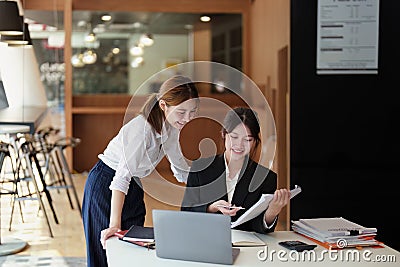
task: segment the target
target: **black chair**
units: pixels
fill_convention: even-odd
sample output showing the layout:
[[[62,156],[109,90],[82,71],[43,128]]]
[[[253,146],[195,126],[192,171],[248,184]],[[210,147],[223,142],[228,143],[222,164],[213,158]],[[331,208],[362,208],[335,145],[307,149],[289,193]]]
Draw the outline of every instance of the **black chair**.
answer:
[[[27,181],[32,182],[35,190],[34,192],[29,191],[28,193],[24,193],[18,192],[18,197],[13,199],[15,201],[38,200],[40,210],[42,210],[48,226],[49,230],[50,236],[53,237],[53,233],[51,227],[45,207],[42,195],[43,193],[45,195],[50,208],[53,214],[53,217],[56,224],[60,224],[59,223],[53,204],[53,200],[47,187],[41,167],[37,156],[38,152],[35,147],[32,140],[29,136],[26,136],[23,142],[21,142],[18,153],[20,159],[16,168],[17,178],[16,180],[18,184],[23,181]],[[11,229],[13,214],[13,210],[12,210],[10,222],[10,231]]]
[[[35,138],[38,143],[39,151],[43,154],[44,168],[44,173],[46,177],[46,185],[48,189],[56,189],[59,193],[59,189],[66,189],[66,193],[72,210],[75,209],[71,198],[70,191],[71,190],[80,214],[81,216],[81,206],[76,189],[74,184],[73,177],[64,154],[65,149],[69,147],[76,147],[82,141],[78,138],[71,137],[55,138],[59,131],[60,130],[48,127],[38,131],[35,135]],[[54,142],[50,139],[56,140]]]

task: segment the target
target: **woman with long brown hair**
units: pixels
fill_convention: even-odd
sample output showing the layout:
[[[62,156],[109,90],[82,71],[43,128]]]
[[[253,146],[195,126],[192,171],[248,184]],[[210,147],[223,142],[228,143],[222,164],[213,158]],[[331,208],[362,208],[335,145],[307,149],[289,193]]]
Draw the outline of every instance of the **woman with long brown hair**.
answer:
[[[105,247],[106,239],[114,235],[119,229],[127,229],[133,225],[144,225],[145,212],[144,195],[140,179],[150,174],[166,154],[171,164],[171,168],[177,180],[181,182],[186,182],[188,171],[188,165],[181,152],[179,145],[179,132],[187,122],[194,118],[198,108],[199,101],[197,88],[189,78],[182,76],[175,76],[163,82],[158,93],[152,94],[142,108],[140,114],[124,125],[119,132],[109,143],[106,149],[98,156],[99,160],[89,173],[85,186],[82,211],[87,250],[87,267],[100,267],[107,266]]]

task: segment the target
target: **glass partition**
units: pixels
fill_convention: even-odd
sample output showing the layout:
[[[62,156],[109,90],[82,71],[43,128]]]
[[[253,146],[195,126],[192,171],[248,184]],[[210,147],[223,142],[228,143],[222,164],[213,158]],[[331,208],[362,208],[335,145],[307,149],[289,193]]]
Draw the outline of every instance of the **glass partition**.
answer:
[[[154,74],[165,68],[176,64],[190,61],[201,60],[213,61],[226,64],[240,70],[242,66],[242,16],[238,14],[212,14],[210,22],[200,22],[200,14],[186,13],[122,12],[73,11],[72,54],[71,63],[73,67],[73,95],[100,94],[134,94],[141,84]],[[46,87],[46,94],[49,101],[62,102],[63,98],[64,65],[63,56],[64,37],[62,12],[33,11],[29,10],[25,16],[35,21],[35,29],[31,33],[39,63],[42,79]],[[210,93],[224,93],[223,89],[213,87]],[[141,93],[149,93],[157,89],[149,88],[145,90],[140,90]],[[102,15],[109,15],[108,19]]]

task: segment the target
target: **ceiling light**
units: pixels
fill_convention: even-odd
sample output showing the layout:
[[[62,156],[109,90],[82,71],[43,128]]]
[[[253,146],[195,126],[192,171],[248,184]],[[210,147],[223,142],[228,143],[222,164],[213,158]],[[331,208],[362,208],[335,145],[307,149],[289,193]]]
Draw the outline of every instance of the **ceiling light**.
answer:
[[[112,17],[110,14],[105,14],[101,16],[101,20],[106,21],[106,22],[111,21]]]
[[[83,54],[81,53],[78,54],[74,54],[71,59],[71,65],[72,63],[73,67],[75,67],[79,68],[85,66],[85,63],[83,61]]]
[[[24,23],[23,34],[24,35],[1,35],[1,42],[4,42],[11,46],[32,45],[32,40],[30,36],[30,34],[27,23]]]
[[[136,62],[140,64],[141,63],[144,61],[143,57],[139,56],[140,57],[137,57],[133,60]]]
[[[112,52],[115,56],[116,55],[120,53],[120,48],[116,47],[112,48]]]
[[[206,15],[202,15],[200,18],[201,21],[204,22],[208,22],[212,19],[210,17]]]
[[[130,48],[130,54],[133,56],[141,56],[143,53],[144,52],[142,47],[137,44],[136,44]]]
[[[132,60],[131,64],[130,64],[132,68],[138,68],[144,61],[143,57],[139,56],[141,57],[137,57]]]
[[[97,38],[94,32],[93,31],[89,32],[84,38],[84,41],[90,43],[94,42],[98,39]]]
[[[1,35],[1,42],[7,43],[10,46],[16,46],[27,45],[28,43],[28,41],[22,39],[22,35],[15,36],[11,35]]]
[[[150,46],[154,44],[154,40],[152,35],[147,33],[145,34],[144,34],[140,37],[140,41],[139,42],[145,46]]]
[[[82,61],[84,62],[82,63],[89,64],[93,64],[95,63],[97,59],[97,55],[93,50],[89,49],[90,50],[85,51],[83,55]]]

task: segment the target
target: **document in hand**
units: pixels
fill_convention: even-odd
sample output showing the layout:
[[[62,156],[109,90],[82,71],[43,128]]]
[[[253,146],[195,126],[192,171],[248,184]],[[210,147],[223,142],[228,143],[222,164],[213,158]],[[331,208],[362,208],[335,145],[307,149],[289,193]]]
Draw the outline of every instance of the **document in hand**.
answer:
[[[132,225],[122,238],[123,240],[128,241],[137,241],[150,242],[154,242],[154,232],[153,227],[147,227],[135,225]]]
[[[232,230],[232,245],[235,246],[264,246],[267,244],[266,243],[256,236],[255,233],[246,231],[236,230]]]
[[[234,222],[232,222],[231,227],[232,228],[233,228],[239,225],[256,217],[268,208],[270,202],[273,198],[273,194],[262,194],[262,195],[258,201],[250,208],[244,213]],[[292,198],[301,192],[301,187],[300,187],[296,185],[294,189],[291,190],[291,198]]]

